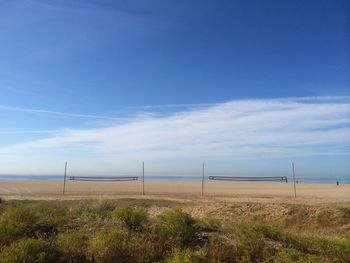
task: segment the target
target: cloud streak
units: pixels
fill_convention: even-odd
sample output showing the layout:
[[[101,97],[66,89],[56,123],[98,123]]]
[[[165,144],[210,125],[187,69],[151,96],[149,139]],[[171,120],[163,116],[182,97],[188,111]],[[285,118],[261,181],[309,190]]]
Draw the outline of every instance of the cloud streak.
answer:
[[[27,134],[52,134],[60,131],[58,130],[0,130],[0,135],[10,135]]]
[[[82,130],[76,129],[63,129],[54,135],[40,140],[32,141],[0,149],[0,155],[16,156],[16,154],[25,154],[29,151],[33,156],[45,154],[47,159],[51,156],[64,155],[68,157],[89,160],[92,156],[107,160],[157,160],[161,159],[216,160],[278,158],[329,155],[350,155],[350,99],[346,97],[316,97],[314,98],[299,98],[277,99],[238,100],[195,109],[176,112],[166,116],[158,117],[150,115],[146,117],[126,121],[120,124],[108,127]],[[82,117],[104,118],[104,116],[88,115]],[[42,110],[28,110],[35,112],[42,113]],[[81,114],[72,114],[77,118]]]
[[[43,109],[36,109],[28,108],[16,107],[4,105],[0,105],[0,110],[18,112],[26,113],[39,114],[43,114],[53,116],[63,117],[76,118],[98,119],[107,120],[118,120],[118,121],[122,120],[124,121],[130,119],[128,118],[118,117],[106,116],[102,115],[86,114],[72,113],[66,112],[54,111]]]

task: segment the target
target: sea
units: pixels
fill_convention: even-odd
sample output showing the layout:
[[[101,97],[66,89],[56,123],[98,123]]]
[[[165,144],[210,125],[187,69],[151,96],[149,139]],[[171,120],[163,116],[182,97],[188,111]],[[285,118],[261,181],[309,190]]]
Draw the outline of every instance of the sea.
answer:
[[[345,178],[343,177],[324,177],[320,178],[310,177],[297,177],[296,179],[297,183],[316,183],[335,184],[338,182],[341,184],[350,184],[350,177]],[[12,175],[0,174],[0,180],[62,180],[64,179],[63,175]],[[181,180],[188,181],[201,181],[203,176],[185,175],[146,175],[144,180],[172,180],[177,181]],[[140,181],[142,178],[142,176],[136,175],[116,175],[119,176],[138,176]],[[88,175],[94,177],[106,177],[106,175]],[[205,176],[205,180],[209,180],[209,176],[217,174],[211,174]],[[288,182],[292,182],[293,179],[290,177],[288,177]],[[74,174],[74,176],[84,176],[82,175],[78,175]]]

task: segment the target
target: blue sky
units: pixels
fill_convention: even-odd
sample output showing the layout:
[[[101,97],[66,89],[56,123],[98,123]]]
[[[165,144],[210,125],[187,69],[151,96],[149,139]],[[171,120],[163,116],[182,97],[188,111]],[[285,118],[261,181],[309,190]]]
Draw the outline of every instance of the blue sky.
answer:
[[[290,172],[290,161],[295,160],[305,176],[332,176],[349,177],[350,171],[350,86],[350,3],[345,1],[125,1],[11,0],[0,2],[0,173],[40,174],[61,172],[63,160],[69,160],[75,173],[97,173],[112,174],[122,171],[138,170],[141,161],[146,160],[154,173],[196,173],[201,161],[205,161],[213,172],[243,174],[285,174]]]

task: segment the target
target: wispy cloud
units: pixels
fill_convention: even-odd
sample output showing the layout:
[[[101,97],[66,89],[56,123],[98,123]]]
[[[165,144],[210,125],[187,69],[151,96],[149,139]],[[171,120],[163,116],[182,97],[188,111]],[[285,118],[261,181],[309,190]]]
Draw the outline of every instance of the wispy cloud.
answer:
[[[221,103],[199,103],[195,104],[168,104],[150,105],[134,106],[130,106],[127,108],[132,109],[145,109],[143,110],[157,109],[176,108],[194,108],[205,107],[216,106],[220,104]]]
[[[0,110],[9,111],[28,113],[43,114],[53,116],[68,117],[73,118],[71,117],[78,118],[98,119],[107,120],[129,120],[129,118],[117,117],[108,116],[100,115],[88,114],[72,113],[66,112],[54,111],[43,109],[36,109],[28,108],[16,107],[4,105],[0,105]]]
[[[305,98],[238,100],[190,110],[177,112],[164,117],[148,116],[144,118],[139,118],[106,128],[80,130],[76,129],[65,129],[53,136],[47,138],[0,149],[0,155],[31,152],[31,154],[40,156],[44,152],[47,156],[60,154],[77,158],[88,158],[84,161],[89,161],[88,154],[109,160],[131,160],[182,159],[203,159],[224,160],[244,158],[278,158],[304,156],[350,154],[350,97],[318,97],[313,98]],[[97,118],[104,117],[92,115]]]
[[[0,134],[3,135],[9,135],[26,134],[52,134],[60,131],[58,130],[0,130]]]

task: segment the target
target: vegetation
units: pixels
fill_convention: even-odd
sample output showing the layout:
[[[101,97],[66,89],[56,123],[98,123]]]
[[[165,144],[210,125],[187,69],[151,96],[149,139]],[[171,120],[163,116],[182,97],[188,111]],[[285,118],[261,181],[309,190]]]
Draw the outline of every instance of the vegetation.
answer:
[[[146,211],[142,209],[134,209],[129,207],[126,207],[118,209],[113,213],[115,218],[120,220],[126,228],[130,231],[137,231],[141,230],[145,227],[148,220],[148,216]]]
[[[338,212],[330,212],[326,206],[317,211],[311,207],[292,205],[286,208],[285,218],[279,218],[273,223],[261,217],[246,214],[245,221],[236,216],[202,218],[192,216],[185,205],[164,201],[111,200],[107,201],[74,201],[58,202],[28,201],[0,202],[0,262],[8,263],[15,262],[80,262],[101,263],[124,262],[204,263],[229,262],[332,262],[343,263],[350,262],[349,207],[336,208]],[[340,224],[343,234],[315,235],[314,229],[336,229]],[[305,221],[310,227],[309,231],[305,225]]]

